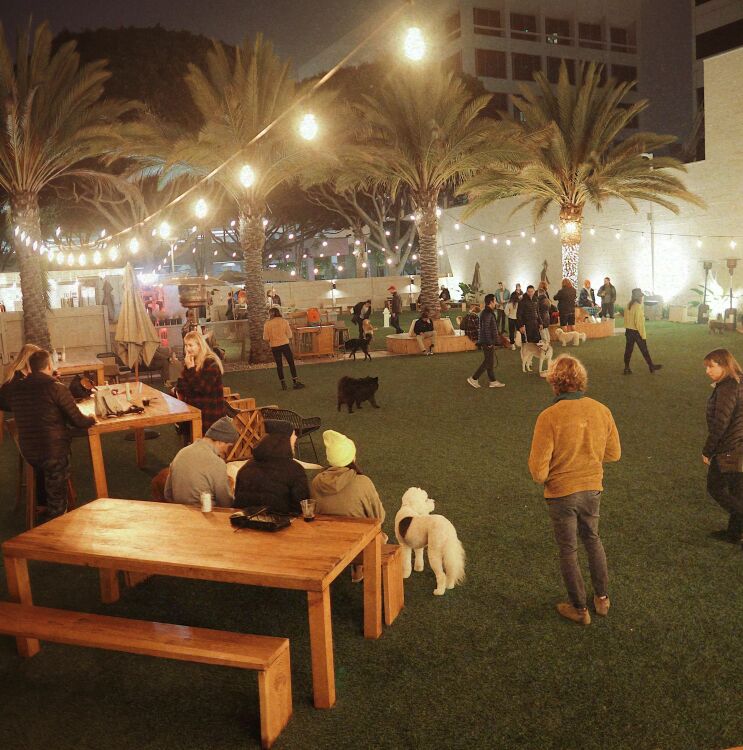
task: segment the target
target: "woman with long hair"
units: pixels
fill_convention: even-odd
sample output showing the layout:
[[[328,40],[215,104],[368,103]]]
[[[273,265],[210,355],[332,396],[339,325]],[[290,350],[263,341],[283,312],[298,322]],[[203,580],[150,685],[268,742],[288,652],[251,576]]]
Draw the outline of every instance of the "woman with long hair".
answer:
[[[282,359],[286,359],[292,377],[294,390],[306,387],[298,379],[296,368],[290,343],[292,332],[288,322],[283,318],[280,309],[273,307],[269,313],[269,320],[264,324],[263,339],[269,343],[276,365],[278,376],[283,390],[287,389],[286,383],[284,379],[283,363]]]
[[[654,364],[648,350],[646,339],[645,314],[643,301],[644,295],[640,287],[632,290],[631,297],[624,314],[625,332],[624,375],[632,374],[630,367],[630,360],[636,343],[649,368],[650,374],[661,369],[662,365]]]
[[[191,331],[184,336],[184,367],[175,387],[176,396],[190,405],[200,409],[202,413],[202,429],[205,433],[212,424],[225,415],[225,404],[222,379],[223,367],[219,358],[209,346],[201,332]]]
[[[518,306],[520,299],[520,295],[519,291],[514,291],[511,295],[505,306],[505,311],[508,321],[509,339],[512,350],[515,350],[515,333],[517,329]]]
[[[708,434],[702,453],[703,461],[708,467],[707,490],[712,497],[728,514],[728,528],[715,535],[737,544],[743,542],[743,473],[738,471],[743,456],[743,370],[733,355],[726,349],[715,349],[704,357],[705,372],[713,383],[713,391],[707,402],[706,415]]]
[[[574,330],[575,322],[575,310],[577,293],[570,279],[564,278],[561,283],[561,287],[555,294],[554,299],[557,304],[558,309],[560,326],[566,331],[570,331]]]
[[[34,344],[28,343],[22,347],[11,366],[6,371],[0,391],[0,410],[5,411],[10,411],[10,398],[11,392],[17,383],[24,379],[30,372],[29,358],[35,351],[40,351],[40,347]]]

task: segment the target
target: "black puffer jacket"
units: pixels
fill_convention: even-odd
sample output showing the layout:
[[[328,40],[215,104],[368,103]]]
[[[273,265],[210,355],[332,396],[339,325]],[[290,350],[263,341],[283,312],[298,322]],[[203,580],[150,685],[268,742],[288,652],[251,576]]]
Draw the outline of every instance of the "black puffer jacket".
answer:
[[[537,330],[541,322],[539,311],[538,301],[536,294],[530,298],[528,294],[524,294],[518,305],[517,316],[517,325],[520,329],[523,325],[528,330]]]
[[[70,427],[87,428],[95,424],[95,418],[86,416],[80,412],[70,392],[64,385],[45,373],[37,372],[27,376],[14,387],[10,399],[10,405],[15,417],[18,433],[21,452],[29,463],[38,463],[47,458],[55,458],[64,456],[69,452],[71,436]]]
[[[499,340],[497,323],[494,312],[486,305],[480,314],[479,321],[479,334],[478,343],[483,346],[494,346]]]
[[[11,407],[10,403],[12,394],[18,383],[24,379],[24,374],[19,370],[17,370],[11,379],[0,387],[0,410],[7,412],[11,412]]]
[[[743,447],[743,383],[739,384],[732,378],[728,377],[717,383],[707,403],[706,412],[706,418],[708,429],[708,436],[702,452],[704,456],[710,457]]]
[[[561,315],[575,314],[576,300],[577,295],[574,287],[561,287],[555,295],[554,298],[557,303],[558,309]]]
[[[246,463],[237,474],[235,493],[235,507],[260,506],[268,506],[277,512],[293,514],[301,513],[300,500],[311,498],[310,490],[305,471],[293,458],[288,434],[270,434],[263,437],[253,450],[253,458]]]
[[[544,328],[548,328],[550,324],[550,312],[551,304],[548,296],[545,295],[538,297],[538,308],[540,320]]]

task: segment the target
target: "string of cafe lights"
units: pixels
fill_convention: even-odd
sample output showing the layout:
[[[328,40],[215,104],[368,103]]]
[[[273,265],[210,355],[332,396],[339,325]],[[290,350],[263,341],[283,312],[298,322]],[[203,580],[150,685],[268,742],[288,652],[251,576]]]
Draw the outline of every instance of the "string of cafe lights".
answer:
[[[140,221],[113,233],[102,230],[96,240],[63,246],[59,242],[62,232],[61,226],[56,227],[53,247],[46,241],[34,240],[16,225],[13,230],[14,235],[27,246],[61,265],[84,267],[88,265],[88,257],[84,250],[93,250],[92,265],[101,265],[104,250],[112,262],[116,262],[122,252],[118,244],[108,249],[108,245],[116,239],[145,228],[198,190],[239,157],[243,151],[256,143],[297,110],[340,70],[345,64],[414,3],[410,0],[390,14],[335,65],[284,111],[252,138],[246,146],[237,151],[210,172],[170,201]],[[421,28],[411,26],[405,33],[403,48],[405,56],[413,62],[422,60],[426,52],[426,43]],[[301,116],[298,128],[299,136],[308,141],[312,140],[319,134],[320,126],[314,114],[307,112]],[[256,173],[250,164],[242,164],[237,176],[239,181],[247,190],[255,183]],[[159,225],[151,230],[151,234],[167,241],[171,235],[170,225],[165,218]],[[204,198],[198,198],[193,206],[196,217],[203,219],[208,213],[208,204]],[[129,254],[134,255],[138,254],[140,242],[138,237],[131,237],[128,244]],[[175,251],[171,244],[170,256]],[[264,227],[269,223],[264,219]]]

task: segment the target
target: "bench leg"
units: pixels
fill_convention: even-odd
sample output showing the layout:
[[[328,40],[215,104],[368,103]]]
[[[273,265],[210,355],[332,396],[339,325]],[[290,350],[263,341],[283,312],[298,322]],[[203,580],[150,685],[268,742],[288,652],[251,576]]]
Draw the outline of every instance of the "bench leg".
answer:
[[[262,747],[267,749],[271,747],[288,722],[292,714],[291,672],[290,665],[290,652],[288,646],[285,650],[267,670],[258,674],[260,710],[261,736]]]
[[[381,534],[377,534],[375,538],[369,543],[363,551],[364,577],[364,634],[365,638],[375,639],[380,637],[382,633],[382,601],[381,560],[381,548],[382,538]]]
[[[33,604],[27,563],[26,559],[4,556],[4,562],[9,596],[10,600],[29,606]],[[25,638],[16,638],[17,648],[20,655],[24,657],[31,657],[38,653],[40,649],[39,639]]]
[[[132,588],[149,579],[152,574],[132,571],[124,571],[124,583],[125,587]]]
[[[144,468],[146,463],[145,444],[145,434],[144,429],[135,429],[134,431],[135,446],[136,460],[137,464],[140,469]]]
[[[103,603],[110,604],[118,601],[120,597],[120,593],[118,575],[118,571],[113,569],[99,568],[100,580],[100,585],[101,599]]]
[[[330,590],[327,588],[322,591],[308,591],[308,605],[314,704],[316,708],[332,708],[336,701],[334,671],[334,665],[330,595]]]
[[[399,553],[391,558],[383,569],[383,583],[384,617],[386,625],[391,625],[397,617],[404,606],[404,590],[402,570],[402,557]]]

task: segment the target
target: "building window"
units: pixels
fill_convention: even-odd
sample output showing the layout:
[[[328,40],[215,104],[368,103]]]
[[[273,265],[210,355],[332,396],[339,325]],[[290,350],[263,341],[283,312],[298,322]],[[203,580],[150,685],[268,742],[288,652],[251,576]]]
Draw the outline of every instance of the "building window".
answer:
[[[603,42],[602,29],[600,24],[584,23],[578,23],[578,46],[590,49],[603,49]]]
[[[625,83],[637,82],[637,69],[633,66],[613,64],[611,69],[612,75],[618,82]],[[635,83],[634,90],[637,90],[637,86]]]
[[[502,119],[508,112],[508,93],[497,92],[492,94],[491,100],[481,112],[482,115],[495,119]]]
[[[511,38],[529,41],[538,41],[536,16],[526,14],[510,13],[511,34]]]
[[[700,60],[743,45],[743,18],[728,24],[698,35],[696,37],[696,58]]]
[[[515,80],[532,81],[534,73],[541,70],[541,56],[516,53],[512,53],[513,79]]]
[[[570,24],[570,20],[545,18],[545,34],[547,43],[551,44],[570,45],[574,44],[571,35]]]
[[[460,51],[443,60],[443,66],[444,70],[456,73],[462,73],[463,69],[462,52]]]
[[[474,33],[478,34],[496,36],[502,36],[503,34],[500,11],[496,10],[473,8]]]
[[[610,27],[610,36],[611,50],[619,52],[636,52],[636,45],[634,35],[631,29],[616,27]]]
[[[505,79],[507,77],[506,72],[506,56],[505,52],[494,50],[475,49],[475,56],[476,75],[479,77],[489,77]]]
[[[552,57],[547,57],[546,61],[547,67],[546,71],[548,80],[552,83],[557,83],[559,79],[560,64],[564,62],[567,69],[569,82],[574,85],[575,81],[575,61],[571,59],[558,58]]]
[[[461,31],[461,19],[459,9],[445,19],[444,24],[446,39],[452,40],[460,37]]]

